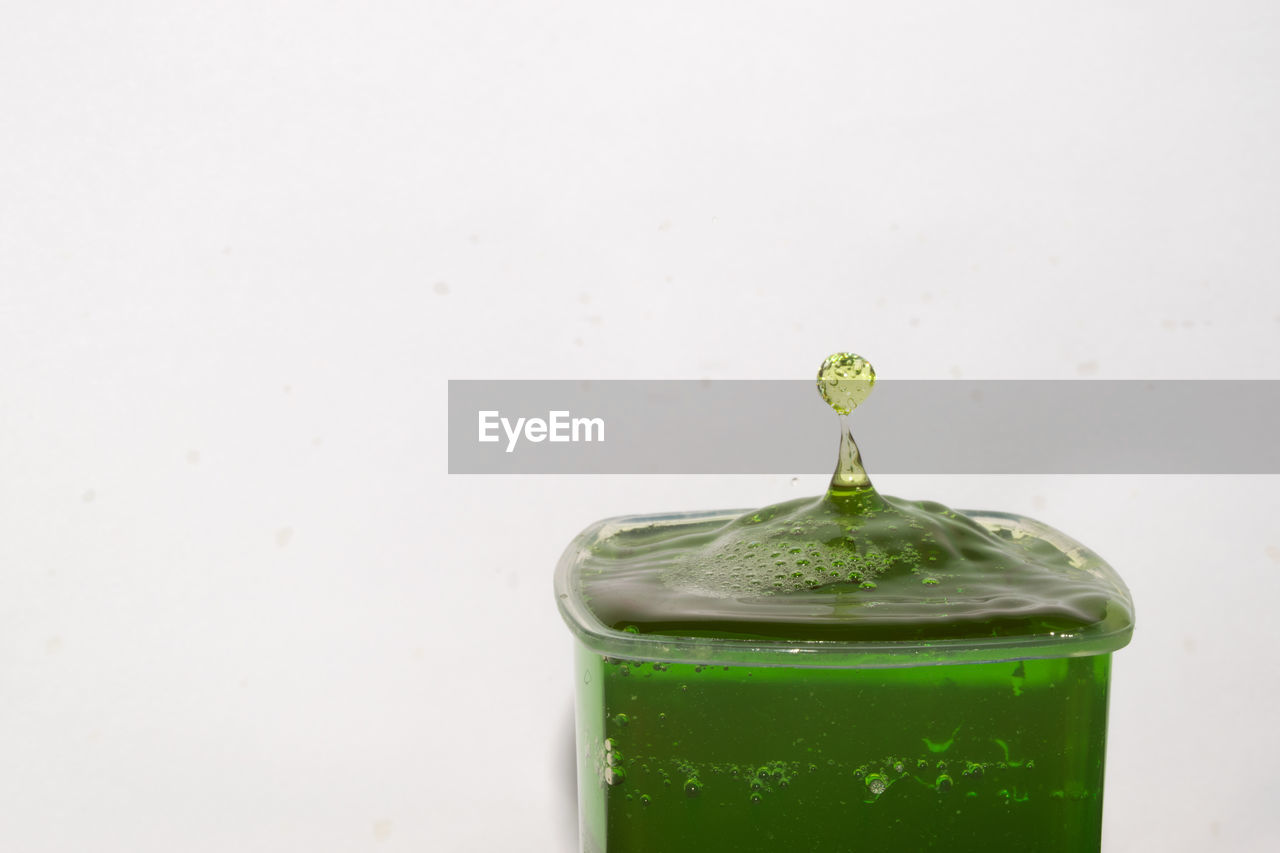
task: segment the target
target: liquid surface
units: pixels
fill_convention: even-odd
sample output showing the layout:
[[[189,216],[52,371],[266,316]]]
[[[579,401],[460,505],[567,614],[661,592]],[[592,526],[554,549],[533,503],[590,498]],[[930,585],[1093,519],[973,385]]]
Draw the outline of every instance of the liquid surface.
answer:
[[[965,514],[936,503],[881,496],[866,474],[845,417],[869,396],[876,374],[867,361],[849,352],[829,356],[818,373],[818,390],[840,416],[840,442],[835,472],[825,495],[785,502],[735,516],[689,517],[600,526],[584,535],[570,586],[594,618],[609,630],[647,635],[810,641],[930,641],[1002,638],[1086,639],[1102,635],[1127,638],[1133,614],[1125,585],[1101,559],[1058,532],[1036,522],[995,513]]]
[[[855,641],[1050,636],[1078,639],[1125,630],[1132,622],[1126,592],[1101,560],[1073,543],[1027,534],[1025,521],[988,514],[972,518],[935,503],[906,501],[877,495],[859,497],[877,502],[875,508],[850,515],[830,496],[792,501],[733,517],[624,527],[596,543],[581,556],[581,595],[592,614],[607,628],[632,633],[690,637],[759,637],[789,640],[840,640]]]

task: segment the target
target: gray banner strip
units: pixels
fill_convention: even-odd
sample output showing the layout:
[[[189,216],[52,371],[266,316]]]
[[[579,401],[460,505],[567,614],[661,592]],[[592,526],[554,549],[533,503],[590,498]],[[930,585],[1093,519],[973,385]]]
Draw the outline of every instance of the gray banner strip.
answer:
[[[1280,474],[1280,381],[1240,380],[1150,381],[1106,380],[883,380],[849,420],[869,472],[911,474]],[[457,474],[549,475],[824,474],[835,465],[838,433],[837,418],[817,394],[813,380],[738,381],[557,380],[449,380],[449,473]]]

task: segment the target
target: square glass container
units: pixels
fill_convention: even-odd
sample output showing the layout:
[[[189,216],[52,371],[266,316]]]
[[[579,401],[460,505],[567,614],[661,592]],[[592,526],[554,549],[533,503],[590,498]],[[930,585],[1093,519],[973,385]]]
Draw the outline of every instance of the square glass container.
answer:
[[[560,611],[575,636],[578,779],[581,849],[590,853],[854,850],[1036,851],[1074,853],[1099,850],[1111,653],[1129,642],[1133,605],[1122,580],[1098,556],[1058,531],[1032,519],[996,512],[959,512],[1007,542],[1030,538],[1062,555],[1063,572],[1089,583],[1099,618],[1072,630],[1052,630],[1032,619],[1019,629],[947,636],[947,630],[901,631],[890,639],[867,639],[846,628],[872,611],[836,602],[810,607],[779,627],[733,626],[717,618],[717,607],[743,604],[712,599],[663,619],[667,591],[642,579],[655,575],[645,556],[743,516],[738,510],[607,519],[590,526],[569,545],[556,570],[556,589]],[[615,603],[641,600],[650,619],[641,626],[617,618]]]

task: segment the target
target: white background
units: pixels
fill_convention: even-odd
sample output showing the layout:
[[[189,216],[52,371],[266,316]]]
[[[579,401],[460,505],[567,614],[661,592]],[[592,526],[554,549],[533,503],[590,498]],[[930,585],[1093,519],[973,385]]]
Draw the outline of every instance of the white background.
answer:
[[[7,851],[573,850],[570,638],[555,612],[550,573],[561,549],[582,526],[606,514],[763,504],[820,489],[822,478],[461,479],[446,476],[445,385],[447,378],[780,378],[809,376],[828,351],[854,349],[890,378],[1279,378],[1280,13],[1268,2],[719,3],[4,2],[0,39],[0,847]],[[1136,640],[1115,659],[1104,849],[1111,851],[1270,851],[1280,839],[1277,630],[1280,560],[1274,478],[879,477],[882,492],[1037,515],[1094,547],[1128,579],[1139,608]],[[705,428],[724,431],[751,412],[714,412]]]

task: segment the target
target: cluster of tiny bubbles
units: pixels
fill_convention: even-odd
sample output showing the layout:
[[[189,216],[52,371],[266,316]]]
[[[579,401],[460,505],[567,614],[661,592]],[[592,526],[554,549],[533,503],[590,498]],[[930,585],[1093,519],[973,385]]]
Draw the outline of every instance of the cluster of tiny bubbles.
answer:
[[[934,534],[909,515],[931,511],[917,507],[906,508],[890,503],[854,517],[820,497],[784,502],[738,518],[697,547],[683,551],[662,568],[664,582],[669,586],[719,597],[760,596],[792,593],[839,585],[851,592],[877,590],[878,581],[889,572],[906,577],[918,574],[928,559],[946,551]],[[914,539],[902,535],[902,527],[916,530]]]
[[[712,765],[712,771],[716,773],[725,773],[731,777],[745,781],[748,789],[749,800],[754,803],[760,802],[765,794],[790,787],[792,776],[801,767],[798,762],[789,763],[783,760],[775,760],[756,767],[736,764],[724,765]],[[686,792],[693,796],[696,792],[688,790],[690,783],[686,783]],[[811,769],[816,769],[816,765],[810,765]]]
[[[789,772],[792,768],[787,762],[780,760],[775,760],[759,767],[756,772],[757,778],[768,781],[773,780],[779,780],[789,778]]]
[[[620,676],[629,676],[631,667],[634,663],[626,660],[608,656],[602,656],[602,662],[606,665],[617,668]]]
[[[605,758],[604,778],[607,784],[612,786],[621,784],[627,774],[621,765],[624,757],[621,751],[617,750],[612,737],[604,740]]]
[[[1027,802],[1030,798],[1029,792],[1021,790],[1015,786],[1007,789],[1002,789],[997,792],[997,796],[1003,797],[1007,801],[1011,799],[1014,802],[1020,803]]]

